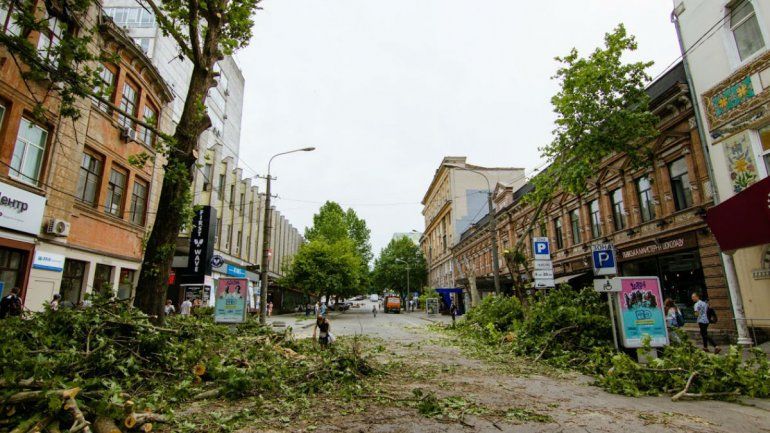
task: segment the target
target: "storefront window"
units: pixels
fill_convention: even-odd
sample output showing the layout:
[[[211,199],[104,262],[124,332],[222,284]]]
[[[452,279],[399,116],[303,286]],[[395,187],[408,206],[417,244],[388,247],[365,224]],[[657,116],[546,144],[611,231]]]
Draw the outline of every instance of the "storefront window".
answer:
[[[663,292],[663,297],[672,299],[679,307],[686,321],[694,323],[696,318],[693,311],[691,297],[692,293],[699,292],[704,298],[708,298],[703,271],[697,249],[688,251],[645,258],[627,262],[621,264],[621,271],[623,276],[659,276]]]
[[[73,307],[78,305],[81,299],[81,293],[85,272],[86,262],[66,258],[64,266],[60,291],[62,298],[62,304],[68,306]]]
[[[637,179],[636,184],[641,216],[641,221],[646,222],[655,218],[655,211],[652,197],[651,184],[649,178],[645,176]]]
[[[112,274],[113,268],[114,267],[102,264],[97,264],[96,267],[93,286],[95,291],[100,294],[105,295],[111,296],[113,289],[111,286]]]
[[[129,299],[133,292],[133,285],[136,271],[131,269],[121,269],[118,290],[117,294],[117,298],[121,300]]]
[[[16,250],[4,248],[0,248],[0,285],[0,295],[5,296],[10,293],[11,288],[16,287],[21,283],[21,274],[23,267],[26,254],[24,252]]]

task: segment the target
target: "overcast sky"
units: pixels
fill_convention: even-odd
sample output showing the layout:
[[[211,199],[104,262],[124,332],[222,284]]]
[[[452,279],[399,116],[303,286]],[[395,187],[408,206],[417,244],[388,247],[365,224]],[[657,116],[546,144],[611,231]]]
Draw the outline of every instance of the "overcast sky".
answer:
[[[656,61],[650,72],[654,77],[678,57],[679,53],[674,25],[670,23],[671,0],[558,0],[536,1],[504,0],[262,0],[250,46],[237,55],[246,80],[240,160],[247,173],[264,172],[271,154],[299,147],[317,146],[316,152],[283,156],[273,162],[274,192],[280,196],[275,205],[297,227],[304,230],[323,201],[334,200],[354,209],[370,226],[375,254],[386,245],[394,232],[424,229],[420,202],[443,155],[465,155],[473,164],[533,168],[540,162],[538,147],[549,141],[554,117],[549,100],[558,88],[550,78],[558,65],[553,59],[575,47],[584,54],[602,43],[603,34],[622,22],[638,39],[639,49],[634,58]]]

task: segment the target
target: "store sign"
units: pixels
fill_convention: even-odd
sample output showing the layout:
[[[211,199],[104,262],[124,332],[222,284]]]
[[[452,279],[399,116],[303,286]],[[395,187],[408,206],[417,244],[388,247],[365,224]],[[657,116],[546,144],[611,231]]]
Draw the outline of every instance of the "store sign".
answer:
[[[64,266],[65,256],[60,254],[50,253],[42,251],[36,251],[31,268],[58,272],[62,272]]]
[[[652,242],[620,251],[620,260],[631,260],[675,251],[683,249],[693,248],[697,247],[697,238],[695,234],[691,232],[676,237],[659,239]]]
[[[245,321],[248,290],[248,280],[244,279],[230,278],[220,278],[217,285],[215,305],[215,322],[220,323],[241,323]]]
[[[619,316],[624,348],[638,348],[643,346],[645,339],[649,338],[652,347],[659,347],[667,345],[669,341],[663,308],[663,302],[662,293],[658,277],[621,277],[615,279],[620,281],[621,290],[619,296],[620,309]]]
[[[35,235],[39,233],[42,225],[43,215],[46,202],[46,198],[19,188],[0,182],[0,227],[6,228]]]
[[[242,268],[233,265],[227,264],[226,267],[226,274],[229,276],[240,278],[245,278],[246,276],[246,270]]]
[[[185,275],[185,283],[189,284],[194,283],[202,284],[205,276],[211,274],[212,268],[211,263],[213,255],[213,249],[215,241],[216,225],[216,210],[209,206],[203,206],[195,212],[191,231],[188,258],[188,263]]]

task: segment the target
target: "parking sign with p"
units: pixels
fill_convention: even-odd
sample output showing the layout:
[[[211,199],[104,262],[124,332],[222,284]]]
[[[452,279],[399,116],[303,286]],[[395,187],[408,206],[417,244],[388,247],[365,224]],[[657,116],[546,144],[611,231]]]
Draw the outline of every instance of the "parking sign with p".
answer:
[[[617,275],[617,267],[614,246],[611,244],[592,245],[592,253],[594,274],[598,276]]]
[[[549,239],[546,237],[533,237],[534,260],[550,260],[550,250]]]

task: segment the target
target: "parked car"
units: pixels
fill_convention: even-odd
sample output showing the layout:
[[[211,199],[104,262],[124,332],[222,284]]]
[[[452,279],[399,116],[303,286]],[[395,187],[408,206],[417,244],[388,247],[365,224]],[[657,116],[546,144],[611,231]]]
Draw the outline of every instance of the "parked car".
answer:
[[[350,309],[353,303],[349,302],[338,302],[329,307],[329,308],[334,311],[346,311]]]
[[[376,294],[371,294],[370,297],[370,301],[373,302],[378,302],[379,300],[379,296]]]

